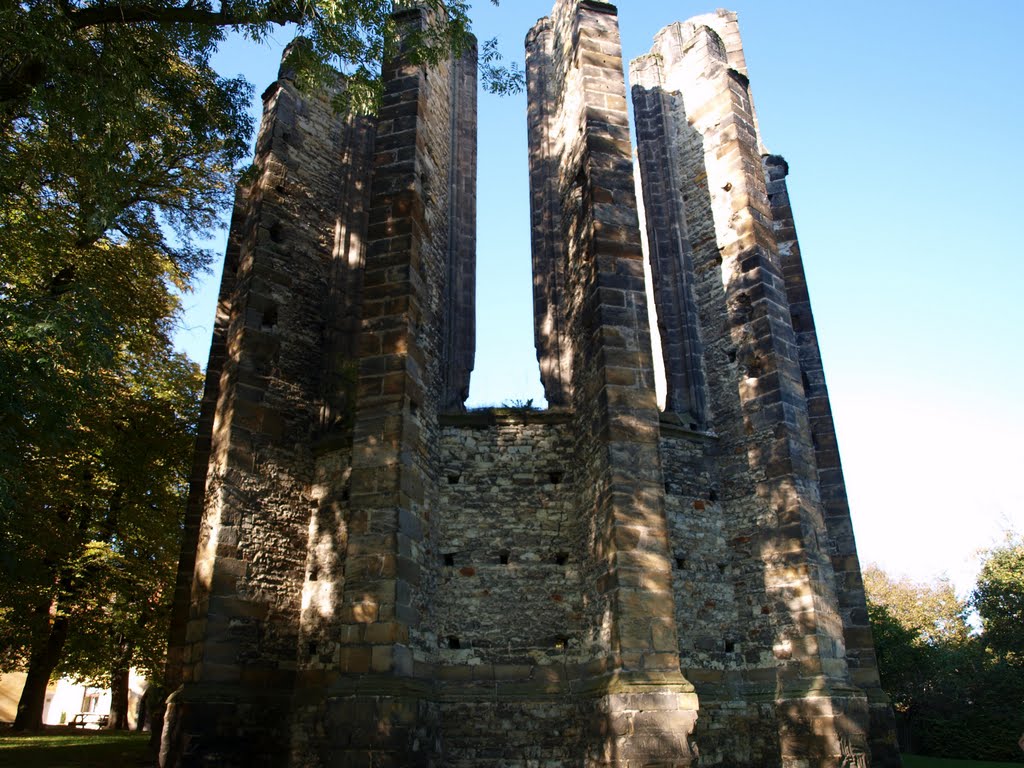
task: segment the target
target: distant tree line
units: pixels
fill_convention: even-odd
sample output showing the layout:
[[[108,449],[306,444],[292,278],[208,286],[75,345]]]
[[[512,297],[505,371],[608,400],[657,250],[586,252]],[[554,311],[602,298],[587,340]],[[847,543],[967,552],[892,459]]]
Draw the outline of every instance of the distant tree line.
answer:
[[[1018,741],[1024,731],[1024,538],[1010,535],[1004,543],[986,552],[975,589],[966,600],[959,599],[946,578],[923,584],[895,578],[872,566],[865,570],[864,579],[883,688],[890,694],[897,716],[902,749],[916,754],[981,760],[1024,761]],[[980,620],[980,630],[971,626]]]

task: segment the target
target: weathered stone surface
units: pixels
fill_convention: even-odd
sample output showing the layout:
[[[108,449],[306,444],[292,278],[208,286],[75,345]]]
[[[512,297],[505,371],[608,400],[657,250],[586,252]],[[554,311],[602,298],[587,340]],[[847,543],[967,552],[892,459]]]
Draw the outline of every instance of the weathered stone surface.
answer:
[[[828,550],[835,574],[838,604],[843,623],[846,656],[851,682],[867,693],[871,720],[869,733],[873,762],[878,765],[897,765],[898,755],[892,709],[880,686],[875,649],[870,627],[836,436],[804,271],[785,179],[789,172],[788,163],[779,155],[764,155],[763,161],[774,231],[779,251],[793,326],[796,337],[803,385],[807,402],[825,524],[828,531]]]
[[[679,420],[693,429],[705,428],[707,419],[706,388],[693,289],[692,246],[688,235],[680,172],[679,145],[674,134],[678,117],[672,113],[681,109],[677,96],[664,92],[660,85],[661,58],[652,56],[639,61],[632,69],[634,112],[638,130],[637,151],[641,175],[646,180],[643,192],[647,239],[667,387],[665,410],[678,416]]]
[[[426,70],[399,52],[385,67],[383,107],[376,119],[349,120],[331,111],[328,94],[299,95],[283,62],[280,80],[268,89],[256,160],[259,176],[237,198],[211,354],[175,603],[169,670],[173,691],[164,737],[161,765],[555,767],[897,765],[890,709],[878,681],[841,469],[781,158],[766,155],[759,137],[735,15],[721,10],[662,30],[650,55],[631,63],[641,182],[636,184],[615,7],[596,0],[560,0],[526,37],[537,359],[550,408],[464,411],[474,353],[476,61],[474,51]],[[664,413],[657,404],[636,189],[641,189],[669,398]],[[401,43],[430,19],[411,7],[395,15]]]
[[[210,732],[210,708],[219,711],[235,698],[241,711],[253,697],[291,689],[300,627],[300,605],[314,465],[309,437],[331,427],[332,414],[351,392],[336,391],[335,355],[325,354],[321,329],[330,328],[328,349],[343,342],[346,326],[358,313],[361,255],[347,246],[348,229],[359,224],[363,202],[351,188],[366,184],[372,126],[357,120],[343,121],[331,111],[328,93],[317,99],[300,98],[282,65],[282,77],[264,94],[265,115],[257,145],[258,176],[250,187],[239,191],[218,310],[197,463],[208,450],[206,478],[194,480],[182,568],[192,567],[188,592],[179,588],[170,659],[170,681],[185,683],[177,701],[179,739],[168,741],[168,761],[191,765],[210,749],[219,753],[253,743],[246,735],[256,721]],[[268,765],[281,758],[287,746],[269,737]],[[287,705],[277,700],[273,708],[278,713]],[[362,232],[351,235],[360,243]]]
[[[898,764],[898,756],[884,748],[893,737],[871,650],[849,652],[846,641],[866,618],[844,490],[833,469],[838,461],[832,424],[815,415],[827,412],[827,398],[802,275],[787,200],[772,176],[778,165],[768,158],[771,201],[735,14],[721,11],[667,27],[657,36],[651,54],[631,63],[641,177],[655,286],[669,385],[668,406],[691,416],[694,410],[684,385],[707,371],[707,427],[716,437],[710,446],[687,445],[686,435],[662,428],[662,450],[677,571],[676,602],[683,668],[696,685],[702,704],[695,740],[712,748],[701,753],[703,764],[835,764],[869,760],[868,740],[877,765]],[[700,348],[703,368],[678,351]],[[666,252],[677,257],[658,268]],[[772,708],[749,704],[773,699]],[[880,715],[869,717],[869,700]],[[722,727],[743,737],[715,732]]]
[[[562,252],[557,164],[564,137],[560,136],[555,112],[560,86],[552,61],[553,32],[550,18],[540,20],[526,37],[526,65],[530,156],[531,217],[535,343],[542,384],[549,407],[567,406],[571,398],[572,356],[572,340],[565,324],[566,265]]]

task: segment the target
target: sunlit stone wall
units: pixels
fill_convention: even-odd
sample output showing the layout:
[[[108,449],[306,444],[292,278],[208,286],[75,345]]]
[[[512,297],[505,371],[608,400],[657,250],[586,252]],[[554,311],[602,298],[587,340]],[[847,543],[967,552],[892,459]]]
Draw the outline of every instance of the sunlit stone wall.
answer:
[[[237,197],[208,373],[175,607],[168,678],[172,689],[162,756],[163,766],[654,766],[897,766],[890,709],[879,685],[842,477],[781,157],[767,155],[760,141],[736,15],[722,10],[662,29],[650,54],[631,63],[640,185],[668,391],[665,411],[658,408],[626,90],[615,6],[595,0],[560,0],[526,37],[536,343],[549,408],[464,409],[474,352],[476,58],[473,49],[429,69],[410,60],[404,46],[432,17],[408,3],[395,15],[400,45],[385,67],[383,107],[375,119],[343,117],[331,109],[330,95],[296,92],[286,57],[279,80],[267,91],[254,175]]]

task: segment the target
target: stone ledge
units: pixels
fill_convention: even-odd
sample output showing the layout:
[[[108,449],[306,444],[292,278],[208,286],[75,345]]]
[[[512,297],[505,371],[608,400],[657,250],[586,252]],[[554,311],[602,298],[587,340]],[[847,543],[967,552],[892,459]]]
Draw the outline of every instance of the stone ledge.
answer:
[[[335,432],[323,435],[311,442],[310,449],[312,454],[316,457],[332,452],[344,450],[351,450],[353,443],[351,432]]]
[[[601,0],[582,0],[579,4],[581,8],[597,12],[613,15],[618,15],[618,10],[615,4]]]
[[[567,409],[557,409],[535,410],[524,408],[481,408],[462,413],[439,414],[438,421],[440,427],[453,427],[473,429],[481,429],[507,425],[558,424],[571,423],[574,413]]]
[[[514,681],[502,682],[475,680],[441,682],[434,680],[384,675],[366,675],[357,678],[347,677],[338,678],[325,686],[326,698],[365,697],[408,697],[437,702],[484,701],[560,700],[570,697],[580,700],[590,700],[611,696],[635,698],[646,703],[643,708],[652,709],[665,708],[664,696],[672,695],[686,708],[697,710],[697,695],[692,686],[680,676],[664,676],[662,680],[646,676],[610,676],[586,681],[581,684],[549,683],[542,681]]]
[[[682,416],[673,412],[660,412],[659,419],[660,431],[663,436],[681,437],[704,442],[715,441],[719,439],[717,434],[709,430],[695,429],[689,426],[690,422],[687,416]]]

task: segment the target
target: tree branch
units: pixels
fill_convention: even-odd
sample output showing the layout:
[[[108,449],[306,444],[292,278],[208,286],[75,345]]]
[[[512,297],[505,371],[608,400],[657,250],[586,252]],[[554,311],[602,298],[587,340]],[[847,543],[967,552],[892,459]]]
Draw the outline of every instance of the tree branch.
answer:
[[[45,71],[45,61],[38,57],[29,55],[19,61],[7,71],[0,73],[0,104],[18,101],[25,98],[43,79]]]
[[[75,30],[93,26],[150,22],[177,24],[181,23],[210,26],[233,27],[264,23],[271,23],[281,25],[288,23],[299,23],[304,19],[300,8],[294,5],[288,8],[267,8],[264,12],[254,11],[234,13],[225,5],[218,11],[197,8],[190,3],[183,6],[172,7],[142,3],[128,4],[97,5],[69,12],[67,16]]]

